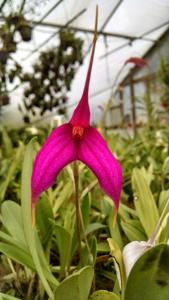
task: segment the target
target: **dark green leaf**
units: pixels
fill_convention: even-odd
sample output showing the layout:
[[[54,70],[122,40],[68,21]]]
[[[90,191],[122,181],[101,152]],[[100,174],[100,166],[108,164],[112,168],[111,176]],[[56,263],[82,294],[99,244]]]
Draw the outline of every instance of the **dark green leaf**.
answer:
[[[145,253],[136,263],[130,273],[127,283],[125,293],[125,300],[169,300],[169,245],[160,244]]]

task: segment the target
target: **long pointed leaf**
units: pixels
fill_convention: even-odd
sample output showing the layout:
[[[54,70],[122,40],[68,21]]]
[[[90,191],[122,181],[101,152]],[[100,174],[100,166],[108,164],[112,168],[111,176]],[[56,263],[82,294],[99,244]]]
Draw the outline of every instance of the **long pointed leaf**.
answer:
[[[2,183],[1,184],[1,190],[0,197],[0,201],[3,201],[6,193],[6,191],[10,182],[12,179],[13,175],[14,175],[17,168],[18,164],[20,160],[23,149],[23,146],[22,146],[20,147],[19,147],[13,160],[8,171],[8,173],[4,182]]]
[[[50,298],[53,298],[53,294],[51,289],[45,277],[44,271],[39,258],[36,240],[35,238],[36,230],[32,228],[31,217],[31,184],[32,166],[34,153],[33,146],[33,141],[31,141],[28,145],[26,149],[23,165],[22,176],[21,198],[21,206],[23,222],[24,231],[26,240],[31,254],[38,274],[42,282],[44,287]]]
[[[155,200],[143,172],[139,169],[135,168],[133,172],[132,179],[132,184],[135,195],[134,203],[135,203],[136,210],[138,214],[138,216],[147,235],[149,239],[150,238],[155,227],[158,221],[159,216]]]

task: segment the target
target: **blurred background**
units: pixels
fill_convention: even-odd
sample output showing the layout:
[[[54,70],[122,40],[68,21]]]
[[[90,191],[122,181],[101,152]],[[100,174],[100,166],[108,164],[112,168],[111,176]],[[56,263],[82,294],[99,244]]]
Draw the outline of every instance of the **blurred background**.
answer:
[[[99,7],[98,38],[90,88],[90,104],[92,115],[92,123],[97,124],[104,121],[104,127],[108,129],[140,126],[145,123],[152,112],[159,114],[161,119],[166,122],[169,99],[169,61],[168,43],[169,39],[169,0],[151,0],[147,1],[117,0],[98,1],[92,0],[81,1],[69,0],[37,0],[33,1],[21,0],[0,0],[0,123],[10,128],[36,124],[38,126],[45,122],[57,122],[70,116],[81,96],[89,61],[93,35],[96,3]],[[138,59],[143,58],[142,64]]]

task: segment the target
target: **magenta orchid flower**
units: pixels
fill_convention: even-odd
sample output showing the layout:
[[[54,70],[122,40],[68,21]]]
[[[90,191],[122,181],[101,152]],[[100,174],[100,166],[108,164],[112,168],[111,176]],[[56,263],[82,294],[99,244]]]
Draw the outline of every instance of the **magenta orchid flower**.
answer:
[[[148,65],[147,61],[142,58],[138,57],[131,57],[125,61],[124,65],[129,64],[127,63],[132,63],[136,65],[138,67],[142,68],[146,66],[148,66]]]
[[[32,183],[32,219],[34,224],[35,204],[40,194],[54,184],[57,176],[64,167],[70,163],[76,160],[83,162],[86,166],[90,168],[97,177],[101,187],[105,192],[109,196],[113,199],[115,206],[115,215],[117,214],[122,184],[122,172],[120,164],[112,154],[103,138],[97,130],[90,126],[90,112],[88,100],[88,93],[91,73],[94,56],[96,42],[97,22],[97,13],[96,18],[95,32],[92,51],[85,84],[82,96],[69,122],[64,124],[53,130],[40,150],[37,155],[33,166]]]

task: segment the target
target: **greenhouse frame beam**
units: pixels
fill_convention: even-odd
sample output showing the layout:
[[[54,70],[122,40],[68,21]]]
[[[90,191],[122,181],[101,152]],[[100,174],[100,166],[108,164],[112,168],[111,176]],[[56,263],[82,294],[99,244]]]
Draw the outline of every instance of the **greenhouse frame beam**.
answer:
[[[0,8],[0,14],[1,12],[1,11],[5,5],[7,1],[8,0],[5,0],[1,3]]]
[[[84,33],[94,34],[94,30],[81,27],[74,26],[70,26],[62,24],[47,22],[41,22],[41,23],[34,21],[30,22],[34,25],[36,25],[48,27],[54,28],[65,29],[65,28],[73,31],[78,32],[78,31]],[[132,41],[136,39],[138,39],[138,37],[136,36],[127,35],[115,33],[107,32],[100,30],[98,30],[97,34],[109,37],[115,37],[125,39]]]
[[[164,26],[169,25],[169,21],[167,21],[151,29],[144,33],[140,36],[139,36],[134,39],[133,40],[133,41],[136,40],[140,39],[149,41],[154,43],[158,42],[158,41],[146,38],[144,37],[149,34],[150,34],[155,31],[163,27]],[[130,45],[130,41],[128,42],[127,42],[124,44],[116,48],[111,50],[105,54],[101,56],[100,55],[100,59],[102,59],[108,56],[125,47],[129,45]]]
[[[106,27],[108,23],[111,19],[117,10],[124,0],[119,0],[119,1],[115,7],[113,9],[105,21],[101,27],[100,31],[101,29],[101,31]]]
[[[51,35],[44,41],[35,49],[28,54],[24,59],[22,59],[23,61],[27,59],[33,54],[37,52],[47,43],[56,36],[59,32],[60,31],[57,31],[55,32]],[[66,27],[80,16],[87,10],[85,9],[82,10],[78,13],[63,26]],[[32,22],[32,24],[35,24],[39,22],[37,22]]]
[[[119,2],[117,4],[110,13],[107,18],[102,25],[100,29],[100,32],[104,32],[103,31],[107,25],[108,23],[114,15],[117,10],[121,4],[124,0],[119,0]],[[92,44],[91,42],[84,56],[84,58],[87,56],[91,49],[92,45]],[[108,38],[106,37],[108,36],[104,35],[104,39]],[[99,34],[99,32],[96,33]]]
[[[132,80],[133,84],[136,84],[142,82],[150,81],[156,78],[157,77],[157,73],[155,72],[153,72],[153,73],[139,77]],[[119,85],[122,87],[124,87],[130,84],[130,82],[128,78],[129,77],[125,78],[121,84]]]
[[[63,2],[63,0],[60,0],[58,1],[44,14],[38,22],[41,23],[45,18],[51,14],[53,10]],[[36,27],[38,25],[37,23]]]

